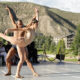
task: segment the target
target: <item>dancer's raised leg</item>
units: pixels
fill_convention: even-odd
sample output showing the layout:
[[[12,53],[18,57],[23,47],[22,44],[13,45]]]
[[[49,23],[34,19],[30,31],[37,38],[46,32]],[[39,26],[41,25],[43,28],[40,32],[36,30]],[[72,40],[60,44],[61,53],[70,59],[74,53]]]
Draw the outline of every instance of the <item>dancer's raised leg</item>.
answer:
[[[15,38],[14,37],[8,36],[2,33],[0,33],[0,37],[6,40],[15,45],[17,43]]]

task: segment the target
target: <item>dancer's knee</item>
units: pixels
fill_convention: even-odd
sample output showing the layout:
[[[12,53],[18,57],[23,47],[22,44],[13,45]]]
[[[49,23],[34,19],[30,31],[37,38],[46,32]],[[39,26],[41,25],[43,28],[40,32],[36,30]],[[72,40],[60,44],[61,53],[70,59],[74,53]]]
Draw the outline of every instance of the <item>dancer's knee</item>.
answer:
[[[25,58],[25,61],[28,63],[30,63],[29,59]]]
[[[30,62],[29,61],[28,57],[24,56],[24,61]]]
[[[7,56],[6,59],[6,63],[10,63],[11,61]]]
[[[24,59],[20,59],[19,63],[20,61],[21,65],[24,61]]]

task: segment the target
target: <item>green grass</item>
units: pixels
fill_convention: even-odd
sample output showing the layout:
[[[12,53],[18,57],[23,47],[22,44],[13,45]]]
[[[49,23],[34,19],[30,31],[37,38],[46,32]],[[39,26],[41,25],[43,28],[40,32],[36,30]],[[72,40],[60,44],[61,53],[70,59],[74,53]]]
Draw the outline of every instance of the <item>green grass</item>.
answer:
[[[45,52],[48,54],[54,54],[54,52],[48,51]],[[38,51],[38,54],[43,54],[43,51]]]
[[[68,61],[68,62],[77,62],[78,60],[76,59],[76,56],[74,54],[66,54],[66,57],[69,57],[69,58],[64,60],[64,61]],[[52,53],[50,51],[46,51],[47,54],[56,54],[54,52]],[[43,50],[40,50],[38,51],[38,54],[43,54]],[[50,60],[53,60],[53,58],[50,58]],[[72,57],[70,58],[70,57]],[[72,58],[72,59],[71,59]]]
[[[43,51],[38,51],[38,54],[43,54]]]
[[[63,61],[72,62],[78,62],[78,60],[76,59],[66,59]],[[45,60],[50,61],[56,62],[57,61],[53,59],[55,58],[50,58]]]
[[[72,62],[77,62],[78,61],[77,58],[72,58],[74,59],[68,58],[70,59],[66,59],[63,61]],[[72,54],[69,55],[68,53],[67,57],[71,57],[69,56],[74,57],[74,55]],[[53,61],[54,58],[50,58],[49,57],[50,61],[57,62],[55,61],[57,60]],[[38,54],[43,54],[43,51],[38,51]],[[46,51],[47,54],[53,54],[49,52],[51,51]],[[48,58],[47,61],[49,61]]]
[[[73,62],[77,62],[79,60],[75,59],[66,59],[63,61]]]

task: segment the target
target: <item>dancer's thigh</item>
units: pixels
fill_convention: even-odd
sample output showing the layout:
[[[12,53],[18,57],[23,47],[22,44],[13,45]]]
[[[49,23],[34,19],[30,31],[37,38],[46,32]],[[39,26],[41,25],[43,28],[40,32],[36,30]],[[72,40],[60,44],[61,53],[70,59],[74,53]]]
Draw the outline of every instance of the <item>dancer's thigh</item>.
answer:
[[[29,55],[28,50],[25,46],[24,51],[24,59],[27,60],[28,60],[28,53]]]
[[[17,46],[17,50],[20,60],[22,60],[23,62],[24,58],[24,49],[21,47]]]
[[[10,60],[13,56],[17,53],[15,48],[11,47],[9,50],[6,58]]]

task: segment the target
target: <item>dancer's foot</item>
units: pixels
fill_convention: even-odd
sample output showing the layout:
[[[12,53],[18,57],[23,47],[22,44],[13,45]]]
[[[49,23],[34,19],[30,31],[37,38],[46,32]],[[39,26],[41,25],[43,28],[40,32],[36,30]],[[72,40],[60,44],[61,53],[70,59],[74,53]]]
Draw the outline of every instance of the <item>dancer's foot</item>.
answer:
[[[12,74],[9,72],[4,75],[6,76],[10,76]]]
[[[80,64],[80,62],[77,63]]]
[[[38,77],[39,76],[36,72],[32,74],[34,75],[32,76]]]
[[[16,78],[25,78],[19,75],[15,75]]]

